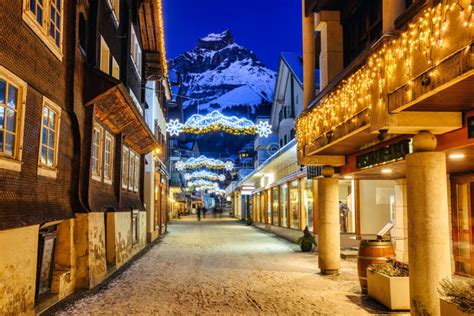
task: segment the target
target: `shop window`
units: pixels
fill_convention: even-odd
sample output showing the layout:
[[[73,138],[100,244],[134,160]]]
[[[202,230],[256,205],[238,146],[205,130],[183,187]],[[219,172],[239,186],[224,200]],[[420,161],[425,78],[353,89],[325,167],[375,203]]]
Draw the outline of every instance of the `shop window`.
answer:
[[[130,26],[131,30],[131,58],[138,74],[141,78],[142,60],[142,51],[135,31],[133,25]]]
[[[37,275],[36,298],[37,301],[49,294],[50,294],[52,281],[52,277],[54,265],[54,254],[56,243],[56,226],[52,226],[40,230],[39,234],[38,257]]]
[[[114,140],[113,136],[108,132],[107,131],[105,135],[104,148],[104,181],[110,183],[112,182],[113,168],[113,158]]]
[[[279,187],[275,187],[273,188],[272,189],[272,209],[273,225],[278,226],[279,226]]]
[[[281,226],[286,227],[288,227],[287,217],[288,207],[288,186],[286,183],[281,186]]]
[[[91,171],[93,180],[101,181],[102,169],[102,159],[103,151],[102,153],[103,137],[103,133],[104,131],[102,127],[96,125],[93,129],[92,141],[91,156]]]
[[[42,175],[55,177],[56,173],[54,172],[50,174],[49,171],[55,171],[57,166],[58,148],[59,138],[60,122],[61,108],[45,98],[43,102],[43,107],[41,125],[40,141],[39,164],[38,174]]]
[[[299,218],[298,214],[299,210],[298,203],[299,205],[299,182],[300,181],[296,180],[291,182],[290,190],[289,194],[290,198],[290,227],[295,229],[299,229]]]
[[[63,0],[23,0],[24,6],[23,15],[23,19],[26,23],[56,56],[60,59],[62,59],[62,52],[61,48],[63,31],[62,33],[63,17]]]
[[[304,204],[306,215],[306,226],[307,224],[309,230],[313,232],[313,199],[312,182],[313,180],[305,178],[304,183]]]
[[[26,83],[1,66],[0,67],[0,168],[17,171],[21,171],[22,145],[23,141],[24,107],[26,92]]]

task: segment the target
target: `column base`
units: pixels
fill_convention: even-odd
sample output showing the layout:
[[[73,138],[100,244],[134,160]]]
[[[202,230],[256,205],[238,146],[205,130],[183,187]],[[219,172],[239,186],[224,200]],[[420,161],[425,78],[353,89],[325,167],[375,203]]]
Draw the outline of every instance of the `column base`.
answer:
[[[320,270],[321,274],[326,275],[332,275],[337,274],[339,273],[339,269],[322,269]]]

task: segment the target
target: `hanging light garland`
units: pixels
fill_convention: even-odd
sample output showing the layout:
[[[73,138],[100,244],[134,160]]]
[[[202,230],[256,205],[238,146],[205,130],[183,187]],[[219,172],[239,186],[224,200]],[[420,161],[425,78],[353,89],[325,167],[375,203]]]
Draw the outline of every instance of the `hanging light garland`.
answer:
[[[460,44],[458,48],[452,47],[458,43],[465,43],[459,39],[459,34],[472,34],[474,0],[446,0],[444,4],[439,4],[432,8],[425,9],[416,20],[409,24],[407,30],[397,37],[384,43],[383,46],[370,55],[366,63],[358,70],[340,82],[338,86],[322,98],[320,102],[306,111],[298,118],[296,123],[298,150],[302,151],[305,145],[312,144],[322,135],[330,135],[339,126],[345,123],[349,123],[356,127],[366,123],[370,118],[371,109],[387,107],[387,95],[402,86],[406,90],[403,102],[408,103],[417,97],[414,88],[415,79],[419,77],[420,69],[424,69],[431,80],[440,75],[435,67],[439,65],[444,58],[458,49],[469,48],[471,44]]]
[[[181,133],[200,134],[215,132],[224,132],[235,135],[258,135],[261,137],[268,137],[271,133],[271,125],[266,121],[260,121],[256,124],[249,120],[244,118],[239,118],[235,116],[225,116],[217,110],[206,115],[194,114],[183,124],[178,119],[169,121],[167,125],[167,132],[169,132],[171,136],[177,136]]]
[[[198,179],[204,179],[217,181],[217,180],[221,181],[225,181],[225,175],[221,174],[219,174],[205,170],[200,170],[202,171],[195,171],[192,173],[186,173],[184,176],[185,180]]]
[[[231,171],[234,165],[232,161],[228,161],[224,162],[218,159],[208,158],[202,155],[197,158],[190,158],[184,162],[180,160],[180,161],[176,162],[175,166],[178,171],[181,171],[187,169],[198,169],[202,168],[215,169],[225,169]]]
[[[225,194],[225,190],[219,188],[217,189],[212,189],[208,191],[208,192],[212,194],[212,193],[220,195],[224,195]]]
[[[218,188],[218,183],[207,180],[201,179],[197,179],[199,180],[190,181],[187,183],[188,187],[192,187],[190,186],[197,187],[214,187]]]

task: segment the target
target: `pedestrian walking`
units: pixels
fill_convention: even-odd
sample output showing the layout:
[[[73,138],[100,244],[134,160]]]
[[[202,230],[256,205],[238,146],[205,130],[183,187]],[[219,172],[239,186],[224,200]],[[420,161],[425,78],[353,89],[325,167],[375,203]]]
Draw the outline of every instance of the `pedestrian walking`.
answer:
[[[202,211],[203,218],[206,218],[206,214],[207,210],[205,206],[203,206]]]
[[[201,213],[202,209],[200,205],[198,205],[197,210],[197,220],[200,221],[201,219]]]

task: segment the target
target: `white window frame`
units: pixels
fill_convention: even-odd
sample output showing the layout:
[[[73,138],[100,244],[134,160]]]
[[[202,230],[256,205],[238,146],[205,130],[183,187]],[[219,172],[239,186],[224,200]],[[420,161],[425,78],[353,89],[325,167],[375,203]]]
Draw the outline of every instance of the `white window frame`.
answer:
[[[140,155],[131,149],[131,148],[124,144],[122,148],[122,188],[129,191],[138,192],[139,188],[140,172]],[[126,164],[125,159],[126,155],[129,158]],[[124,179],[124,175],[127,175],[127,180]]]
[[[43,96],[43,104],[41,113],[40,136],[39,142],[38,161],[38,167],[37,171],[38,175],[53,178],[57,178],[57,170],[59,150],[59,143],[61,120],[61,115],[62,111],[61,107],[49,99]],[[41,161],[41,154],[43,146],[43,135],[44,129],[43,112],[46,107],[51,111],[55,113],[55,124],[53,150],[53,164],[51,165],[46,164]]]
[[[91,148],[91,153],[90,157],[91,161],[91,175],[92,179],[98,181],[102,181],[102,177],[103,169],[102,165],[103,163],[103,151],[104,145],[103,147],[104,140],[103,142],[104,136],[104,128],[98,124],[96,123],[95,122],[92,133]],[[95,138],[94,136],[97,131],[99,135],[97,147],[97,170],[93,170],[93,166],[92,161],[96,159],[93,155],[95,143]]]
[[[23,147],[25,113],[26,103],[27,83],[0,65],[0,79],[4,80],[17,88],[17,103],[16,134],[16,138],[13,156],[7,156],[0,153],[0,169],[5,169],[19,172],[21,171]]]
[[[113,135],[109,132],[105,130],[104,147],[104,153],[103,166],[104,182],[108,184],[112,184],[113,177],[114,163],[114,153],[115,143]],[[107,150],[106,146],[108,141],[110,142],[109,163],[108,167],[106,163],[107,157]],[[109,174],[109,176],[106,175],[106,170],[108,170]]]
[[[43,15],[41,23],[38,22],[36,16],[30,9],[30,2],[39,0],[23,0],[22,19],[35,33],[42,41],[53,54],[57,58],[61,61],[63,57],[63,53],[62,49],[64,37],[64,29],[63,25],[64,15],[64,9],[65,1],[61,0],[60,19],[59,28],[60,32],[59,45],[60,46],[56,45],[55,39],[49,34],[50,24],[51,10],[52,0],[43,0]]]
[[[133,24],[131,24],[130,27],[131,31],[130,32],[130,54],[133,64],[138,75],[141,79],[142,73],[142,50],[135,31]]]
[[[121,179],[121,185],[123,189],[128,189],[129,177],[130,156],[130,150],[128,146],[124,145],[122,145],[122,160]],[[125,176],[126,174],[127,178],[125,179],[124,175]],[[127,162],[125,159],[127,156]]]

